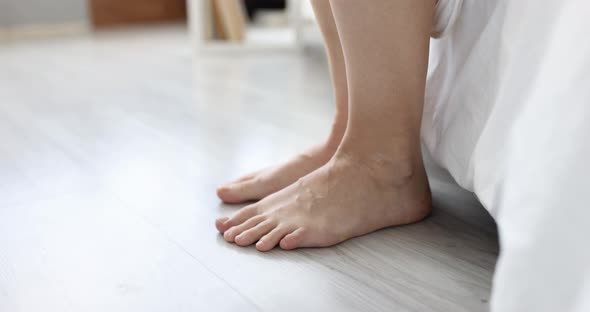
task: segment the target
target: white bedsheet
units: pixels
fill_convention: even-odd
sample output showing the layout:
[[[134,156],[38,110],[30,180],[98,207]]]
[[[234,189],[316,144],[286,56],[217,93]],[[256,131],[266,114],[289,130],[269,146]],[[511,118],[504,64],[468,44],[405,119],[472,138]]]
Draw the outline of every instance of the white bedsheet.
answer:
[[[432,41],[430,66],[423,126],[423,140],[427,151],[436,163],[448,170],[460,186],[474,192],[497,221],[500,233],[501,253],[495,274],[491,305],[492,311],[590,311],[590,205],[585,197],[590,191],[590,4],[587,0],[520,0],[516,1],[480,0],[464,0],[459,18],[446,36]]]

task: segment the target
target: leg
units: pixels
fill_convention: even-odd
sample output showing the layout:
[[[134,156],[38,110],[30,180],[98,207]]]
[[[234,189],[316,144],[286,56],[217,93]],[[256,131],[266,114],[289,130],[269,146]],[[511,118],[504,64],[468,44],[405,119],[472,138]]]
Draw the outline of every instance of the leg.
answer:
[[[285,249],[301,247],[325,247],[385,227],[416,222],[428,215],[431,208],[430,192],[421,156],[419,137],[427,63],[429,38],[435,1],[395,0],[330,0],[343,47],[349,89],[349,118],[346,133],[336,153],[328,163],[283,190],[241,210],[227,220],[219,220],[217,225],[226,240],[244,246],[258,241],[256,247],[263,251],[271,249],[278,244]]]
[[[255,200],[263,198],[282,189],[323,165],[332,157],[340,143],[346,128],[348,111],[347,83],[343,53],[335,22],[332,14],[329,2],[325,0],[311,0],[325,41],[337,106],[337,111],[331,133],[326,142],[313,147],[283,164],[258,171],[247,175],[218,189],[218,196],[227,203],[238,203],[250,200]]]

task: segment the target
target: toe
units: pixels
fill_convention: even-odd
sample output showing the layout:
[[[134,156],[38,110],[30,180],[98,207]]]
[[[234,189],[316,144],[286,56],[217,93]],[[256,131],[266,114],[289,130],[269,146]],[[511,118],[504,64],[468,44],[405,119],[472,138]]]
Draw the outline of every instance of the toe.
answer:
[[[251,200],[255,200],[260,199],[264,197],[261,191],[261,184],[257,179],[253,178],[251,179],[234,183],[218,188],[217,193],[218,197],[226,203],[232,204],[236,204],[245,202]]]
[[[291,250],[297,248],[301,246],[304,238],[304,233],[305,233],[303,228],[300,228],[285,236],[280,242],[280,247],[285,250]]]
[[[268,251],[274,248],[285,235],[290,232],[289,229],[283,226],[278,226],[271,231],[260,239],[256,245],[256,249],[260,251]]]
[[[221,217],[223,218],[219,218],[215,221],[215,225],[219,232],[222,233],[227,229],[224,226],[224,225],[229,218],[227,217]]]
[[[234,184],[250,180],[256,177],[259,173],[260,172],[254,172],[243,176],[238,179],[232,181],[219,186],[217,189],[218,193],[221,190],[225,190],[230,186]]]
[[[228,185],[224,185],[217,188],[217,194],[218,198],[222,200],[225,203],[231,204],[235,204],[240,203],[239,199],[235,196],[233,189],[234,184],[226,184]]]
[[[243,176],[236,180],[231,183],[234,183],[241,182],[253,179],[254,178],[260,174],[262,170],[254,172],[253,172],[249,174]]]
[[[241,224],[235,226],[224,232],[224,239],[229,242],[234,242],[236,237],[237,236],[241,234],[241,233],[254,227],[265,220],[265,217],[260,215],[251,218]]]
[[[216,220],[216,226],[220,233],[223,233],[232,227],[241,224],[247,220],[253,217],[258,214],[258,207],[255,203],[254,205],[250,205],[243,208],[238,211],[233,215],[229,218],[223,217],[225,218],[220,218]]]
[[[262,222],[256,226],[250,229],[243,232],[234,239],[237,245],[244,246],[248,246],[259,240],[263,236],[268,233],[274,228],[276,227],[276,223],[270,220],[265,220],[267,221]]]

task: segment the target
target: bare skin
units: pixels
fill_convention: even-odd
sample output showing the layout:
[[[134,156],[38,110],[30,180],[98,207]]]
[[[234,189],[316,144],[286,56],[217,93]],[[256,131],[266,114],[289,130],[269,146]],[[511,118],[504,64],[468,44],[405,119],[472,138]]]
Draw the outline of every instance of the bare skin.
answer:
[[[333,156],[342,137],[342,134],[337,134],[330,140],[338,143],[329,142],[312,147],[282,164],[257,171],[249,174],[235,181],[222,186],[217,189],[217,196],[226,203],[235,204],[253,200],[258,200],[283,189],[296,181],[300,178],[314,171],[329,161]]]
[[[368,1],[348,0],[315,0],[316,13],[320,19],[326,20],[325,14],[332,12],[343,51],[348,90],[349,115],[345,133],[336,152],[327,163],[291,184],[256,203],[241,209],[229,218],[219,218],[215,225],[227,241],[243,246],[255,244],[258,250],[267,251],[278,245],[285,250],[303,247],[325,247],[386,227],[417,222],[429,214],[431,207],[431,196],[421,156],[419,139],[427,64],[429,36],[432,20],[434,1],[397,0],[372,0]],[[319,13],[317,7],[328,4],[331,11]]]
[[[385,227],[416,222],[428,215],[430,211],[430,195],[424,173],[396,177],[386,176],[377,172],[383,170],[394,172],[395,168],[387,168],[390,164],[375,164],[375,167],[365,167],[364,161],[359,161],[347,156],[339,155],[322,167],[281,191],[274,194],[255,204],[245,207],[229,219],[221,219],[215,224],[228,242],[234,242],[242,247],[256,243],[256,248],[261,251],[267,251],[278,245],[287,250],[303,247],[325,247],[334,245],[351,238],[369,233]]]
[[[336,101],[336,114],[329,137],[326,141],[310,148],[302,153],[281,164],[257,171],[246,175],[234,181],[221,186],[217,189],[218,197],[225,202],[233,204],[254,200],[259,200],[286,187],[327,163],[332,157],[340,144],[346,129],[348,116],[348,90],[344,57],[340,40],[329,2],[325,0],[317,1],[312,2],[326,45],[326,49],[330,67],[330,73]]]

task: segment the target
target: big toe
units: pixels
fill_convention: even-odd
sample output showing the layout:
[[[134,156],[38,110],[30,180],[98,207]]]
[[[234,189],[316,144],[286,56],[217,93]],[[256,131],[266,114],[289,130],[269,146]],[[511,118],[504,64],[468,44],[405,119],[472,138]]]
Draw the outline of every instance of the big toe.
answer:
[[[224,185],[217,188],[217,195],[223,202],[228,203],[240,203],[239,198],[236,193],[233,189],[233,184],[227,184],[229,185]]]
[[[301,247],[303,247],[305,237],[305,232],[303,228],[300,228],[285,236],[280,242],[280,247],[285,250],[290,250],[295,249]]]
[[[263,185],[256,180],[247,180],[249,181],[238,182],[227,185],[222,186],[217,189],[217,194],[220,199],[226,203],[232,204],[236,204],[241,203],[252,200],[257,200],[265,197]]]

